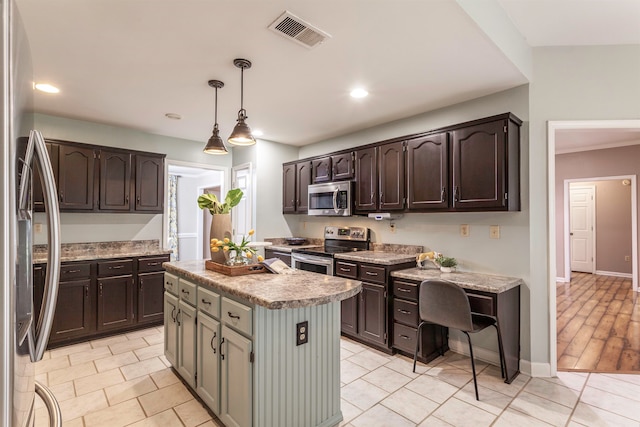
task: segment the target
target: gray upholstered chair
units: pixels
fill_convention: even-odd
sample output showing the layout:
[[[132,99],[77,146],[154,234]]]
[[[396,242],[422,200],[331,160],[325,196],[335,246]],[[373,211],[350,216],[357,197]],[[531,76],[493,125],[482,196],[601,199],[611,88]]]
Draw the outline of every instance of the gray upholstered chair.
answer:
[[[414,355],[413,373],[415,370],[421,329],[425,324],[430,323],[460,330],[467,336],[470,353],[476,399],[479,400],[475,366],[472,344],[469,333],[478,332],[490,326],[495,326],[498,336],[501,372],[504,379],[504,369],[502,341],[498,322],[495,318],[471,312],[469,300],[464,289],[453,283],[441,280],[427,280],[420,283],[419,294],[419,312],[421,321],[417,329],[416,349]]]

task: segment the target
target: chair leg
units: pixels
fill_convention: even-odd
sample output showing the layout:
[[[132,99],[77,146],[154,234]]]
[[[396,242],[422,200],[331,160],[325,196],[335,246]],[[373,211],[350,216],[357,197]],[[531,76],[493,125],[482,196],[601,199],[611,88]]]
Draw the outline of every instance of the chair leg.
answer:
[[[470,354],[472,369],[473,377],[475,392],[476,400],[480,401],[479,400],[478,387],[477,382],[475,365],[473,352],[471,339],[469,333],[463,331],[464,333],[467,337],[469,345]]]
[[[418,326],[416,334],[416,343],[414,355],[413,364],[413,372],[415,373],[417,359],[417,355],[419,350],[420,341],[420,335],[421,329],[426,322],[421,322]]]
[[[506,365],[504,358],[504,351],[502,339],[501,332],[499,325],[500,324],[496,321],[497,322],[493,325],[496,329],[497,333],[499,348],[499,353],[501,369],[501,374],[502,378],[507,378]]]

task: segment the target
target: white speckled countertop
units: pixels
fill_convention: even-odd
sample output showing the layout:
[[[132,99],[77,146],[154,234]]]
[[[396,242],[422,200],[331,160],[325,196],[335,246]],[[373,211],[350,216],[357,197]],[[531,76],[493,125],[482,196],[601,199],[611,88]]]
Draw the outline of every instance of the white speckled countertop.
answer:
[[[524,284],[523,280],[519,278],[485,274],[465,272],[442,273],[439,269],[428,269],[410,268],[412,269],[400,270],[392,272],[390,276],[417,281],[422,281],[432,279],[440,279],[453,282],[464,288],[493,293],[500,293]]]
[[[118,258],[149,256],[160,255],[167,255],[172,252],[159,248],[159,240],[141,240],[139,241],[119,241],[105,242],[83,243],[70,243],[61,245],[61,262]],[[33,263],[47,263],[46,245],[34,245]]]
[[[407,254],[384,251],[357,251],[355,252],[339,253],[334,255],[334,258],[339,259],[385,265],[390,265],[401,264],[407,262],[415,261],[415,254]]]
[[[183,276],[199,285],[205,286],[231,294],[251,303],[271,309],[282,309],[315,306],[343,300],[358,294],[362,287],[360,281],[318,274],[299,270],[295,270],[287,274],[262,273],[239,276],[228,276],[205,269],[205,260],[183,261],[163,263],[163,267],[170,273]]]
[[[293,249],[312,248],[318,247],[322,247],[322,245],[311,244],[303,245],[289,245],[283,244],[279,245],[273,244],[273,245],[268,247],[270,250],[283,252],[290,253]]]

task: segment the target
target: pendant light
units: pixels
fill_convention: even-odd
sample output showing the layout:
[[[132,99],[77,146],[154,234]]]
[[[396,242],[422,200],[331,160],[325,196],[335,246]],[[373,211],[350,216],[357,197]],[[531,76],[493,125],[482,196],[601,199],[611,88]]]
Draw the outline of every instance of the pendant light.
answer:
[[[254,145],[256,141],[252,134],[249,126],[245,123],[245,119],[247,119],[246,111],[243,107],[243,75],[244,69],[247,69],[251,67],[251,61],[244,59],[234,59],[234,65],[241,69],[241,107],[238,113],[237,123],[228,139],[228,142],[233,145],[244,146]]]
[[[217,120],[217,89],[224,87],[224,82],[217,80],[209,80],[208,83],[209,86],[215,88],[215,107],[214,124],[212,136],[209,139],[203,151],[208,154],[223,155],[229,153],[223,141],[219,135],[219,130]]]

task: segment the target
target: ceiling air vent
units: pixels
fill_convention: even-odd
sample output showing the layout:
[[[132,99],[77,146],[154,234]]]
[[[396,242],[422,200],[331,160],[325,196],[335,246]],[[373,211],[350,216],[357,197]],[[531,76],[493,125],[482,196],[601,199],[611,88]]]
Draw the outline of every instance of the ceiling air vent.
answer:
[[[331,36],[287,11],[286,11],[276,19],[268,28],[274,32],[307,48],[313,48],[322,43]]]

